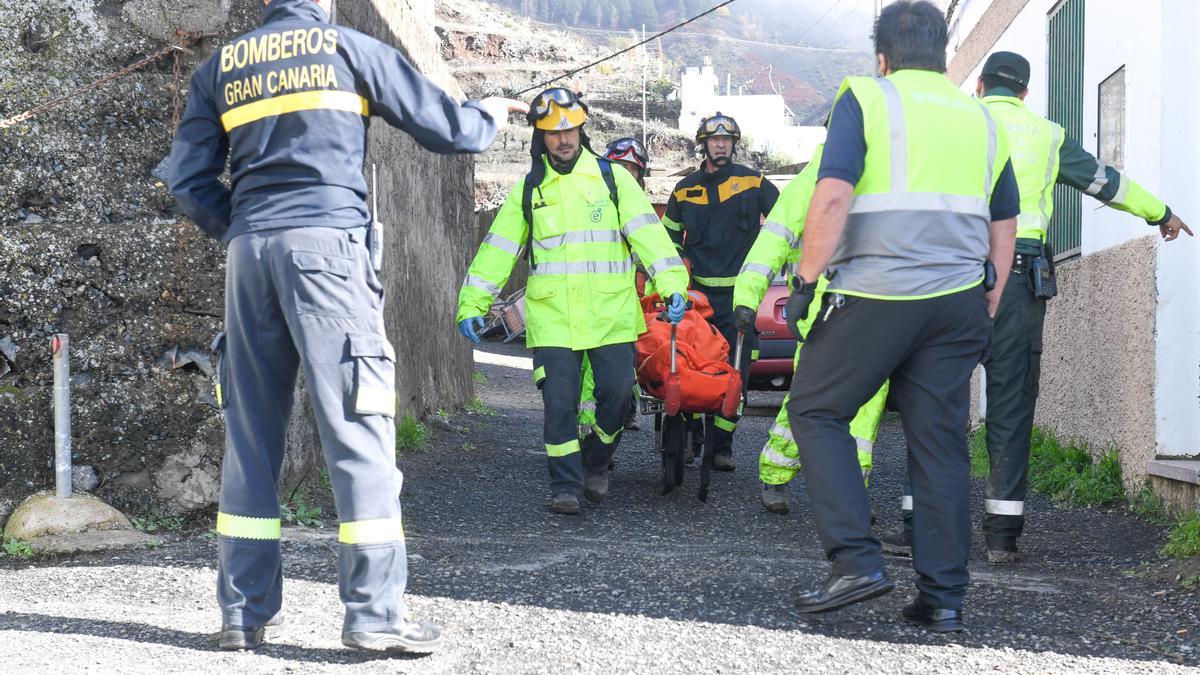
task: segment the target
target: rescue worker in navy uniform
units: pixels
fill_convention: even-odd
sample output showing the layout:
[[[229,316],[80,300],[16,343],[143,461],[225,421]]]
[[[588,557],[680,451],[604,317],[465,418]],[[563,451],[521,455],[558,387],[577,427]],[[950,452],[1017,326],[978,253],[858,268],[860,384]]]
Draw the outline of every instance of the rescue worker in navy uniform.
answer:
[[[340,597],[346,608],[341,642],[351,648],[426,654],[441,645],[440,627],[410,619],[405,610],[406,555],[399,499],[401,476],[394,462],[395,354],[384,333],[382,288],[368,249],[367,188],[362,174],[368,121],[373,114],[412,135],[427,150],[444,153],[485,151],[512,110],[524,110],[523,104],[498,98],[461,105],[418,73],[399,52],[372,38],[329,23],[332,0],[265,0],[263,27],[235,39],[198,67],[191,81],[187,107],[172,146],[170,187],[182,209],[204,232],[227,243],[225,330],[215,341],[219,360],[218,400],[226,419],[226,444],[217,524],[219,565],[217,594],[224,618],[218,646],[233,650],[259,647],[281,604],[280,509],[277,490],[298,367],[304,367],[340,519],[338,573]],[[219,181],[229,156],[230,188]]]
[[[754,330],[747,331],[744,338],[741,364],[735,364],[737,331],[734,321],[733,290],[744,261],[759,234],[762,220],[775,206],[780,192],[762,173],[733,161],[742,134],[734,118],[718,113],[701,121],[695,140],[705,158],[701,167],[679,182],[668,201],[663,221],[677,247],[691,264],[693,287],[706,295],[715,313],[710,320],[730,344],[730,363],[738,367],[744,381],[748,383],[750,362],[757,356],[758,337]],[[732,455],[733,434],[738,420],[715,415],[705,418],[705,424],[714,424],[713,469],[733,472],[735,465]],[[693,445],[702,432],[693,425]]]
[[[786,310],[794,334],[801,335],[794,325],[807,317],[819,274],[829,276],[823,303],[800,351],[787,408],[811,499],[814,524],[833,570],[824,585],[795,599],[800,612],[827,612],[887,593],[894,587],[885,571],[879,540],[871,532],[871,512],[849,423],[889,377],[904,425],[914,497],[913,548],[917,595],[902,611],[904,619],[936,631],[962,631],[962,605],[969,580],[967,561],[970,547],[969,458],[966,436],[971,374],[982,358],[1011,265],[1020,200],[1005,134],[984,105],[961,92],[944,74],[947,33],[943,13],[930,3],[899,0],[884,7],[874,27],[875,50],[882,78],[848,77],[834,105],[817,183],[806,218],[802,252]],[[991,285],[988,260],[994,263],[995,283]]]
[[[994,334],[985,365],[986,379],[986,441],[989,460],[983,525],[988,561],[994,564],[1010,564],[1019,560],[1018,541],[1024,526],[1024,502],[1035,407],[1039,386],[1043,328],[1047,300],[1054,295],[1035,275],[1044,265],[1050,278],[1053,253],[1046,244],[1055,184],[1067,185],[1116,209],[1141,217],[1148,225],[1158,228],[1165,241],[1175,240],[1182,231],[1192,236],[1190,228],[1165,204],[1126,175],[1098,160],[1075,140],[1066,137],[1062,127],[1029,110],[1025,104],[1031,69],[1026,58],[1011,52],[995,52],[985,61],[975,92],[1008,133],[1021,200],[1013,273],[996,316]],[[904,527],[881,538],[885,552],[904,556],[911,555],[911,492],[907,490],[902,500]]]

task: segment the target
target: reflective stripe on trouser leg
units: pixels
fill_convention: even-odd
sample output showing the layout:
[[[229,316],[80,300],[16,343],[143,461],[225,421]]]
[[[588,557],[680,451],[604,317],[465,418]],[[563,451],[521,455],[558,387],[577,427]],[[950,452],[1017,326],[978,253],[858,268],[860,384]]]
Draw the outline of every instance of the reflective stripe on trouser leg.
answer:
[[[578,403],[580,392],[580,376],[583,353],[566,348],[548,347],[535,349],[535,358],[545,370],[546,375],[542,388],[544,415],[543,433],[552,495],[563,493],[579,494],[583,481],[583,465],[580,449],[578,421]]]
[[[395,462],[395,355],[384,331],[382,286],[373,270],[365,244],[365,229],[298,228],[273,231],[271,264],[284,304],[288,327],[298,347],[332,485],[339,522],[338,580],[340,597],[346,608],[344,631],[381,631],[401,621],[405,611],[403,596],[407,579],[407,555],[400,522],[402,476]]]
[[[788,399],[786,396],[770,430],[768,439],[760,453],[759,462],[759,475],[762,482],[769,485],[782,485],[792,480],[801,467],[797,449],[788,424],[786,407]]]
[[[289,290],[276,288],[269,259],[271,235],[250,233],[231,239],[227,251],[225,316],[227,329],[222,349],[219,378],[225,407],[225,443],[218,514],[218,559],[217,596],[224,624],[252,628],[264,625],[281,607],[282,572],[279,543],[280,514],[277,489],[285,448],[299,358],[284,317],[282,296]]]
[[[984,498],[995,505],[985,510],[983,532],[989,545],[994,548],[1009,547],[1021,534],[1024,526],[1023,503],[1026,495],[1028,463],[1036,402],[1039,386],[1043,328],[1046,302],[1034,297],[1024,275],[1014,275],[1005,289],[994,322],[993,337],[985,367],[987,410],[986,437],[989,465]],[[1017,246],[1024,247],[1027,243],[1022,239]]]
[[[629,409],[634,378],[634,353],[629,343],[617,343],[588,350],[587,355],[594,381],[594,394],[596,405],[596,421],[593,427],[594,434],[585,438],[581,448],[586,471],[597,473],[605,472],[619,441]]]

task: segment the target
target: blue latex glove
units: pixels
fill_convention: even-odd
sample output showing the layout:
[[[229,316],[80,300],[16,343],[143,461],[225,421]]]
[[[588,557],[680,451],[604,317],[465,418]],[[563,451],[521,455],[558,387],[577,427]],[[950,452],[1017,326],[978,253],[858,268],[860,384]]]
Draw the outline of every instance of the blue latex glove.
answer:
[[[484,323],[482,317],[470,317],[458,322],[459,332],[466,338],[472,342],[477,344],[481,341],[478,332],[483,329]]]
[[[676,293],[671,296],[667,309],[669,321],[673,324],[679,324],[684,315],[686,307],[686,300],[683,295]]]

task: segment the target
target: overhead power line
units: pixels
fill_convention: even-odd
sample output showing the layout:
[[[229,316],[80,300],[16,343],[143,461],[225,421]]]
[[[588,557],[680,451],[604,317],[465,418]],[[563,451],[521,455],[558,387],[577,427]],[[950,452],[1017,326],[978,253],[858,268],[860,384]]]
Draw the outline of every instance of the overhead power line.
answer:
[[[727,0],[699,14],[628,47],[564,74],[518,92],[513,97],[519,97],[529,92],[541,89],[560,80],[570,77],[578,73],[615,58],[655,40],[735,2],[737,0]]]

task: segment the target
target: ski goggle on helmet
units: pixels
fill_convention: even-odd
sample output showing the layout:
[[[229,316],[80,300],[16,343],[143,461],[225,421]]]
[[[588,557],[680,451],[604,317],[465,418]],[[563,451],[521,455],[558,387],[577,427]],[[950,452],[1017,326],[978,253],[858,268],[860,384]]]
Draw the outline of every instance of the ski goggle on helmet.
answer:
[[[696,135],[696,144],[702,144],[706,139],[717,136],[730,136],[736,141],[740,140],[741,136],[740,128],[735,120],[731,117],[717,112],[714,116],[702,119]]]
[[[635,138],[621,138],[608,143],[605,154],[605,158],[614,161],[621,161],[630,162],[637,165],[644,173],[648,167],[649,161],[648,154],[643,144]]]
[[[536,129],[544,131],[562,131],[582,126],[588,120],[588,109],[581,99],[579,95],[565,88],[557,87],[546,90],[538,95],[531,104],[527,119]]]

